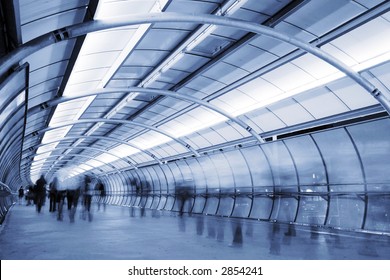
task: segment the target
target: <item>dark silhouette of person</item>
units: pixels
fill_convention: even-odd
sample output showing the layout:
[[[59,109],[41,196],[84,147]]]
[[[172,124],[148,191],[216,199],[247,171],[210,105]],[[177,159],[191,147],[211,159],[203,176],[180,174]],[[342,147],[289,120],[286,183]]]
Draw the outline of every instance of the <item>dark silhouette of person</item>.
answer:
[[[58,181],[57,177],[55,177],[51,183],[49,185],[49,212],[55,212],[56,210],[57,195]]]
[[[92,185],[92,181],[90,177],[86,176],[85,182],[84,195],[84,204],[87,211],[90,212],[91,207],[92,195],[93,188]]]
[[[30,185],[27,190],[26,195],[27,202],[26,206],[28,206],[34,203],[35,203],[35,195],[33,186]]]
[[[104,184],[99,180],[96,186],[96,188],[98,191],[99,198],[98,199],[98,210],[100,210],[100,207],[102,203],[104,211],[106,207],[105,202],[106,193]]]
[[[82,218],[84,219],[86,218],[86,214],[88,214],[88,220],[90,221],[92,220],[91,207],[92,198],[94,187],[93,188],[93,183],[90,177],[88,176],[86,176],[84,181],[83,194],[83,204],[84,208],[83,209]]]
[[[44,177],[44,175],[41,175],[39,179],[36,182],[35,188],[35,192],[36,208],[38,213],[40,213],[43,205],[44,205],[46,194],[46,190],[45,185],[46,187],[46,181]]]
[[[70,222],[73,223],[74,221],[75,213],[77,208],[80,195],[80,182],[71,181],[67,187],[67,192],[66,190],[67,197],[68,207]]]
[[[23,186],[21,186],[18,191],[19,203],[20,206],[22,199],[23,201],[24,194],[24,190]]]
[[[65,199],[66,195],[67,197],[67,193],[66,189],[61,189],[61,187],[59,186],[57,186],[57,193],[56,197],[57,207],[57,220],[62,221],[63,219],[63,207]]]
[[[148,198],[151,191],[151,186],[149,182],[148,181],[144,181],[142,182],[141,183],[141,196],[140,209],[140,213],[141,217],[145,216],[145,211]]]

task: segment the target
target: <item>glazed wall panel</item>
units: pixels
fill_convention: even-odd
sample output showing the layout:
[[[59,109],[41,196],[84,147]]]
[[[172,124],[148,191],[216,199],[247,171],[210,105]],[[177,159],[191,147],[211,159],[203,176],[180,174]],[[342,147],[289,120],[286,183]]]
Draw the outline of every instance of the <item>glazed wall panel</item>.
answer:
[[[298,185],[296,169],[292,160],[291,155],[282,141],[279,141],[263,145],[262,147],[270,163],[272,171],[274,184],[274,189],[275,195],[272,196],[273,201],[271,219],[283,221],[293,221],[298,207],[298,201],[291,193],[298,193]]]
[[[252,218],[263,219],[268,219],[270,216],[273,201],[267,194],[273,192],[273,185],[274,187],[272,172],[269,162],[264,153],[262,149],[258,146],[253,146],[245,148],[241,151],[247,163],[253,184],[253,200],[252,205],[249,216]]]

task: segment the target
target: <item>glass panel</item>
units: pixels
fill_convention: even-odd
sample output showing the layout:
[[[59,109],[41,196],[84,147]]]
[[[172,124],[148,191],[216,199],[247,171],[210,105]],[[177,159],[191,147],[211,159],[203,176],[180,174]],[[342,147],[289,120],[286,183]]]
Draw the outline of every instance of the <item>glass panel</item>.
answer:
[[[299,183],[302,187],[302,185],[314,186],[320,185],[327,184],[325,168],[320,154],[318,150],[310,136],[305,136],[301,137],[297,137],[286,140],[285,143],[289,150],[294,160],[299,178]]]
[[[272,199],[268,196],[264,194],[264,190],[261,190],[255,189],[255,195],[254,195],[252,208],[250,214],[250,218],[264,219],[266,220],[270,218],[270,216],[272,209]]]
[[[248,167],[246,162],[242,154],[239,150],[232,150],[234,151],[229,151],[224,154],[226,158],[226,159],[229,163],[232,171],[236,188],[237,191],[241,191],[243,192],[247,191],[251,191],[252,187],[252,182]]]
[[[365,229],[378,231],[385,232],[390,232],[390,189],[389,185],[376,185],[374,186],[369,186],[368,204],[366,221],[365,225]]]
[[[390,169],[390,164],[389,160],[390,154],[390,122],[388,118],[384,119],[352,126],[347,129],[349,131],[355,143],[360,155],[364,168],[366,180],[367,183],[390,183],[390,178],[387,173]]]
[[[321,192],[326,195],[327,191],[327,187],[325,186],[311,187],[313,186],[302,186],[300,192],[300,198],[298,215],[296,221],[300,223],[311,224],[315,224],[322,225],[325,223],[326,213],[328,207],[328,203],[326,199],[328,199],[327,195],[320,196],[315,195],[316,192]]]
[[[153,201],[153,197],[152,196],[148,196],[147,199],[146,203],[145,204],[145,208],[151,208]]]
[[[290,222],[294,221],[296,215],[298,203],[297,195],[293,193],[297,191],[295,187],[276,187],[274,192],[278,193],[274,198],[273,210],[272,211],[271,219]]]
[[[331,195],[329,209],[329,215],[327,225],[337,227],[348,229],[357,229],[361,228],[363,220],[364,210],[364,201],[359,196],[355,195],[345,195],[341,194],[337,195]],[[331,192],[341,193],[337,190],[342,189],[347,189],[351,186],[331,186]],[[358,189],[361,186],[357,186]]]
[[[155,194],[153,198],[153,201],[151,207],[153,209],[157,209],[159,204],[160,204],[160,198],[159,196]]]
[[[251,218],[268,219],[269,217],[272,206],[272,200],[268,197],[263,195],[266,192],[273,192],[273,180],[272,175],[268,161],[265,156],[263,151],[257,146],[253,146],[241,150],[242,153],[246,160],[250,172],[252,183],[253,181],[254,192],[253,203],[250,215]]]
[[[195,197],[194,205],[192,211],[194,213],[202,213],[205,206],[206,200],[203,196],[199,196],[199,195]]]
[[[203,171],[204,176],[206,180],[207,192],[211,193],[215,192],[219,192],[219,186],[220,188],[218,173],[215,166],[209,157],[201,157],[197,159],[199,163],[200,164]]]
[[[153,191],[153,194],[160,194],[161,190],[160,181],[157,173],[153,166],[149,168],[148,169],[151,180],[151,183]]]
[[[204,211],[205,214],[214,215],[216,214],[217,209],[219,202],[219,198],[214,196],[215,197],[208,197],[206,201],[206,205]]]
[[[226,216],[230,216],[232,212],[234,204],[234,200],[232,196],[234,194],[230,193],[223,193],[221,197],[219,203],[217,214],[217,215]],[[233,189],[232,191],[234,191]]]
[[[183,176],[182,176],[180,168],[177,166],[175,162],[172,163],[167,165],[170,169],[172,173],[173,177],[173,189],[172,187],[173,193],[171,194],[174,194],[176,184],[183,181]]]
[[[154,165],[156,166],[152,166],[157,175],[158,181],[159,179],[161,194],[163,194],[167,193],[168,189],[167,181],[166,178],[165,174],[164,174],[161,166],[159,165]]]
[[[254,187],[266,187],[273,186],[273,182],[272,175],[269,164],[262,150],[257,146],[252,146],[254,147],[249,147],[241,150],[243,156],[244,156],[248,166],[252,182]]]
[[[232,216],[237,217],[248,217],[249,214],[252,206],[252,199],[250,198],[246,195],[241,195],[243,196],[236,197],[234,208],[234,210]]]
[[[277,186],[294,186],[297,192],[297,176],[292,159],[285,146],[283,142],[279,141],[275,142],[269,144],[261,145],[270,163],[274,180],[274,184]]]
[[[166,165],[162,165],[160,166],[163,174],[163,176],[165,176],[167,184],[167,191],[172,194],[174,191],[174,184],[175,184],[173,175],[170,168]]]
[[[216,154],[211,156],[210,157],[210,158],[216,168],[216,170],[219,176],[219,188],[220,186],[222,192],[226,192],[224,191],[230,192],[234,187],[234,179],[232,173],[232,169],[227,160],[224,156],[223,154]]]
[[[188,159],[186,162],[188,163],[192,177],[193,181],[194,179],[194,186],[196,194],[202,194],[206,193],[206,180],[203,169],[200,165],[199,161],[195,158],[191,159]]]
[[[159,210],[160,210],[164,209],[167,199],[168,198],[164,195],[165,196],[161,196],[160,202],[157,208]]]
[[[337,129],[314,134],[313,137],[317,143],[322,154],[327,168],[329,183],[332,184],[349,184],[364,183],[361,169],[359,159],[356,153],[356,151],[349,137],[344,129]],[[364,190],[363,184],[359,189],[360,190]]]
[[[291,193],[297,193],[298,189],[297,174],[291,157],[282,141],[272,143],[263,145],[262,147],[268,158],[272,169],[275,187],[275,192],[279,194],[274,197],[274,201],[272,214],[271,218],[277,220],[290,221],[294,221],[297,204],[297,199],[292,196]]]
[[[192,206],[194,201],[193,199],[194,193],[195,183],[193,179],[193,175],[187,161],[177,161],[176,163],[180,170],[182,175],[181,181],[176,181],[176,201],[174,207],[175,210],[178,211],[190,212],[192,210]]]
[[[149,196],[152,191],[152,187],[151,180],[152,182],[150,175],[148,171],[148,169],[144,168],[138,170],[142,171],[143,177],[145,179],[141,180],[141,195],[146,198],[147,197]]]
[[[174,204],[174,200],[175,201],[173,196],[169,196],[168,198],[167,196],[167,199],[164,209],[169,211],[172,210]]]

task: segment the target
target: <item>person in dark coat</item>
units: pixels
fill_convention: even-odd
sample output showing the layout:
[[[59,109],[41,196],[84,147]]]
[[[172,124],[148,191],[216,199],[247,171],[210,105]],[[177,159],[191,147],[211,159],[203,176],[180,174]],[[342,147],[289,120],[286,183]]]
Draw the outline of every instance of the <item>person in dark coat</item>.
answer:
[[[24,190],[23,186],[21,186],[18,191],[19,202],[19,206],[20,205],[23,199],[24,195]]]
[[[50,184],[49,187],[49,204],[50,202],[49,208],[49,212],[55,212],[56,210],[57,191],[58,185],[58,180],[56,176]]]
[[[46,194],[46,181],[43,175],[41,175],[41,176],[36,182],[35,190],[36,206],[37,212],[40,213],[41,211],[42,206],[44,205]]]

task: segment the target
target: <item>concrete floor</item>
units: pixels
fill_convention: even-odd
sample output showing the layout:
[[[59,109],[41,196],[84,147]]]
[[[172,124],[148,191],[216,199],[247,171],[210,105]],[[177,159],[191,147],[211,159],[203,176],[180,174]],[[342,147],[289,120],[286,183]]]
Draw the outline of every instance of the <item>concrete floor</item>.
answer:
[[[281,259],[294,260],[313,260],[344,259],[351,260],[390,259],[390,237],[363,233],[323,230],[312,232],[309,227],[281,225],[258,221],[195,215],[178,217],[175,213],[147,210],[142,213],[140,209],[114,206],[107,206],[105,210],[96,211],[98,206],[94,205],[89,219],[82,219],[82,211],[78,209],[74,223],[71,223],[66,209],[63,221],[58,221],[55,213],[50,213],[46,204],[41,213],[37,213],[34,207],[16,204],[11,209],[4,223],[0,228],[0,259],[5,260],[112,260],[162,260],[170,259],[203,260],[207,259],[232,260],[250,259],[255,260],[277,260]]]

